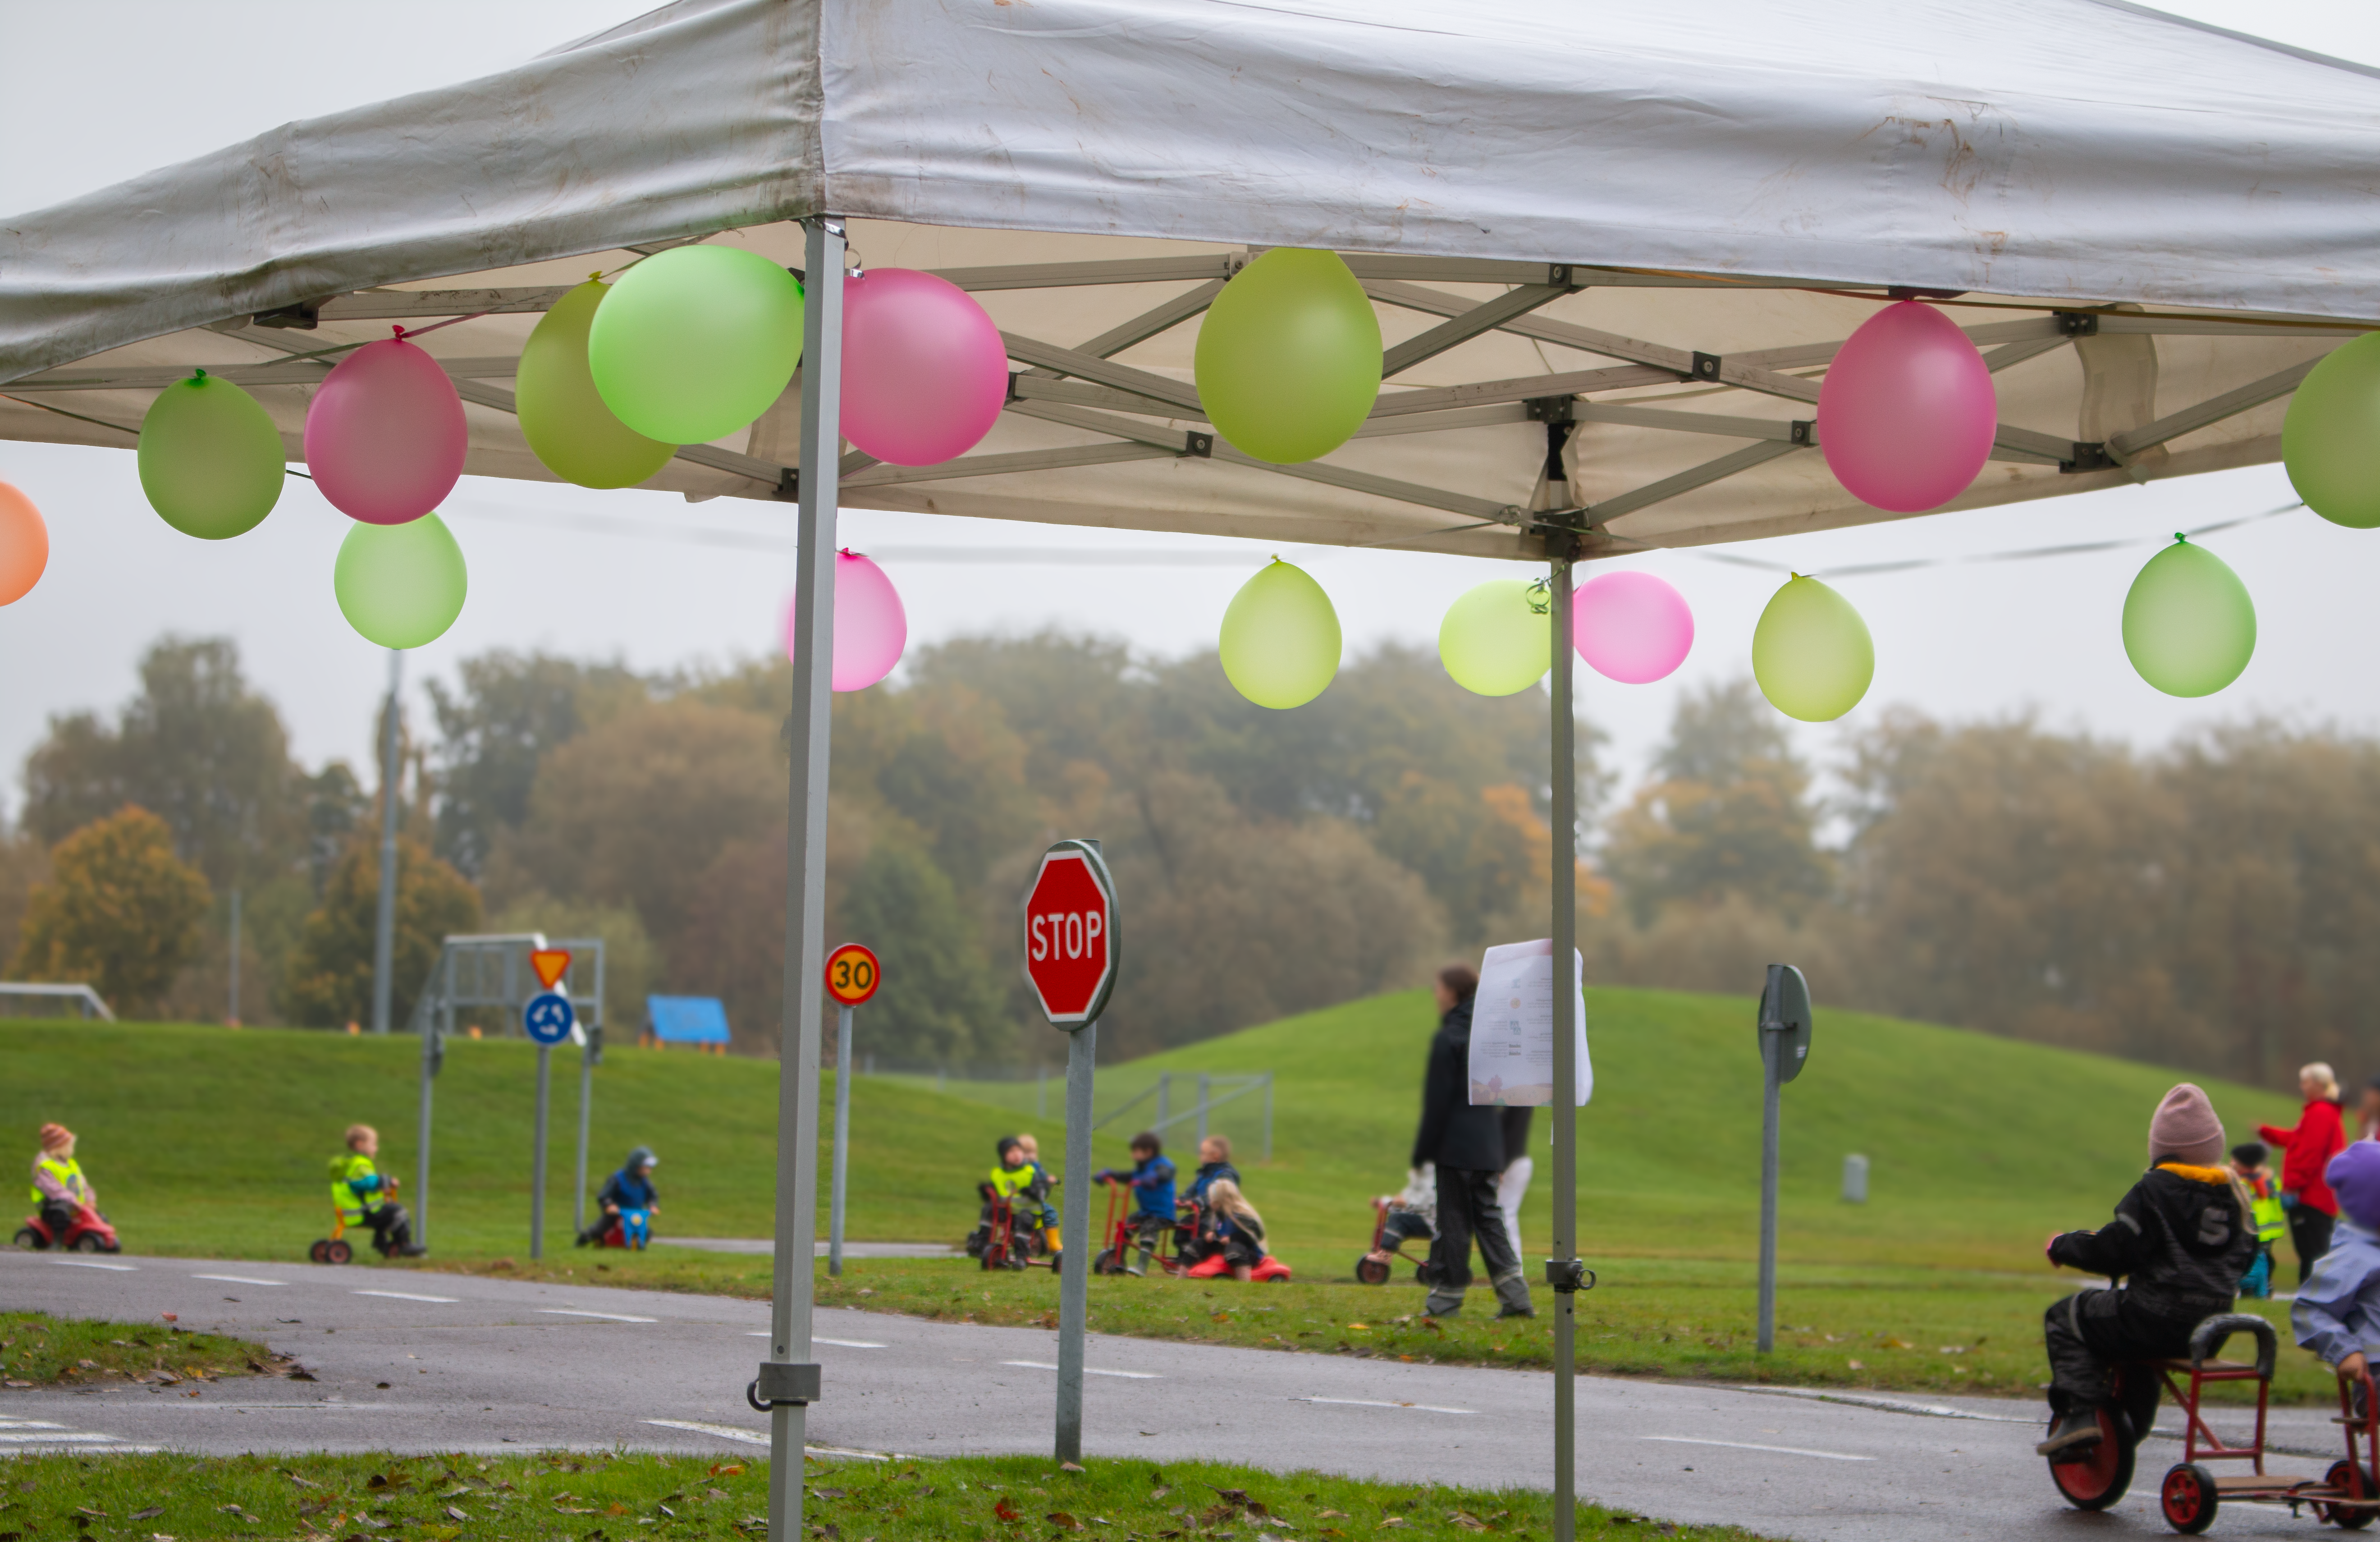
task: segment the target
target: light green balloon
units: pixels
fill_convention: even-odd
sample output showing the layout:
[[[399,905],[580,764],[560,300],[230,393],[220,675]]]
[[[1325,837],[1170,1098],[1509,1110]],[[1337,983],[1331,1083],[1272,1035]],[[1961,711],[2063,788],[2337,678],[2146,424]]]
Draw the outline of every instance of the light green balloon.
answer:
[[[262,407],[241,387],[201,372],[164,388],[143,419],[137,452],[140,480],[153,509],[174,528],[202,540],[225,540],[246,533],[270,515],[285,484],[286,457],[280,433]]]
[[[1840,719],[1862,700],[1873,681],[1875,656],[1872,637],[1858,612],[1835,590],[1815,578],[1795,575],[1771,598],[1756,626],[1752,649],[1754,674],[1763,694],[1779,710],[1800,721],[1817,722]]]
[[[2198,698],[2219,692],[2239,677],[2252,659],[2256,638],[2256,617],[2252,599],[2237,574],[2213,553],[2177,536],[2176,542],[2153,556],[2137,576],[2127,595],[2122,613],[2122,638],[2127,656],[2143,678],[2160,691],[2180,698]]]
[[[1549,606],[1542,592],[1522,579],[1484,581],[1458,598],[1442,620],[1439,641],[1442,663],[1456,683],[1480,696],[1507,697],[1533,686],[1549,671],[1552,656],[1552,633]]]
[[[627,428],[649,438],[673,444],[702,443],[726,436],[754,421],[783,394],[801,358],[804,310],[803,286],[789,272],[753,251],[727,246],[696,245],[664,250],[632,266],[613,285],[597,311],[588,335],[588,366],[603,402]]]
[[[2295,491],[2314,512],[2337,524],[2356,528],[2380,528],[2380,334],[2368,334],[2328,353],[2298,387],[2285,419],[2282,437],[2283,461]]]
[[[1345,443],[1364,422],[1379,392],[1382,358],[1378,320],[1360,284],[1335,252],[1281,248],[1263,252],[1230,280],[1206,313],[1196,344],[1195,380],[1208,419],[1229,443],[1252,457],[1280,465],[1313,460]]]
[[[1296,708],[1317,698],[1333,679],[1342,658],[1342,638],[1339,621],[1328,595],[1305,570],[1276,558],[1237,591],[1222,618],[1220,638],[1220,663],[1232,684],[1243,696],[1258,706],[1281,710]]]
[[[646,437],[628,428],[603,402],[589,368],[588,335],[593,320],[610,287],[593,279],[568,291],[541,319],[522,350],[516,379],[516,410],[524,437],[542,465],[566,481],[589,488],[613,489],[632,486],[651,477],[675,454],[675,445]]]
[[[441,637],[461,613],[468,591],[468,573],[463,552],[435,512],[395,527],[354,522],[341,546],[334,567],[334,590],[340,610],[357,632],[378,646],[394,649],[415,649]]]

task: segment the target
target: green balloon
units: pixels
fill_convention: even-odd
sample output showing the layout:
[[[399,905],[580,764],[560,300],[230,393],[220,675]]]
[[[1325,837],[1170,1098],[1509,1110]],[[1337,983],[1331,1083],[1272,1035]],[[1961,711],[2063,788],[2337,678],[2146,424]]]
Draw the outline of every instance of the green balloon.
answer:
[[[1195,380],[1208,419],[1228,442],[1252,457],[1281,465],[1313,460],[1343,443],[1362,426],[1378,395],[1381,379],[1381,341],[1377,314],[1360,284],[1335,252],[1281,248],[1265,251],[1232,278],[1208,310],[1196,341]]]
[[[2315,513],[2341,526],[2357,528],[2380,528],[2380,334],[2368,334],[2328,353],[2298,387],[2285,419],[2282,436],[2283,461],[2295,491]]]
[[[1518,578],[1485,581],[1460,596],[1442,619],[1439,642],[1442,663],[1456,683],[1480,696],[1507,697],[1535,685],[1551,667],[1552,635],[1549,604],[1534,586]]]
[[[240,386],[200,371],[194,377],[164,387],[143,418],[137,450],[140,480],[153,509],[175,529],[203,540],[225,540],[246,533],[272,513],[285,480],[286,454],[279,431],[262,407]]]
[[[665,250],[635,264],[612,285],[588,332],[588,364],[603,403],[634,432],[672,444],[702,443],[726,436],[754,421],[783,394],[801,358],[804,312],[803,287],[789,272],[753,251],[727,246],[694,245]]]
[[[2211,552],[2177,536],[2176,542],[2153,556],[2133,581],[2122,609],[2122,637],[2126,654],[2141,676],[2158,690],[2176,697],[2197,698],[2219,692],[2239,677],[2252,659],[2257,636],[2252,600],[2236,573]]]
[[[334,589],[340,610],[357,632],[377,645],[392,649],[416,649],[442,637],[462,612],[468,589],[468,573],[463,552],[435,512],[401,525],[388,526],[354,522],[341,546],[334,567]]]
[[[1859,703],[1872,684],[1876,659],[1872,637],[1858,612],[1835,590],[1815,578],[1795,575],[1771,599],[1757,624],[1753,643],[1753,670],[1763,695],[1782,713],[1801,721],[1815,722],[1838,720]]]
[[[522,350],[516,380],[516,409],[524,437],[541,464],[566,481],[594,489],[625,488],[646,480],[673,457],[676,445],[648,438],[626,427],[604,403],[589,370],[588,349],[589,328],[610,288],[599,280],[591,280],[568,291],[541,319]]]
[[[1222,620],[1220,640],[1220,663],[1232,684],[1247,700],[1263,707],[1285,710],[1316,698],[1334,678],[1342,658],[1342,631],[1329,596],[1305,570],[1276,558],[1237,591]]]

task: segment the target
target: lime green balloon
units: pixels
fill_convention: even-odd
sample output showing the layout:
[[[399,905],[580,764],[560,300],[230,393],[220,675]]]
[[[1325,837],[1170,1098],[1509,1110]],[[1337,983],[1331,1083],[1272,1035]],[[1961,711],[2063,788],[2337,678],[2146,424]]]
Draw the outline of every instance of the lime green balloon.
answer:
[[[1509,696],[1535,685],[1551,668],[1552,634],[1549,604],[1542,590],[1521,579],[1486,581],[1464,593],[1451,606],[1441,623],[1439,643],[1442,663],[1456,683],[1479,695],[1494,697]]]
[[[2298,387],[2285,419],[2282,436],[2283,462],[2296,492],[2314,512],[2337,524],[2356,528],[2380,528],[2380,334],[2368,334],[2328,353]]]
[[[2239,677],[2252,657],[2256,637],[2256,618],[2252,598],[2234,571],[2212,552],[2178,536],[2175,543],[2154,555],[2137,576],[2127,595],[2122,613],[2122,637],[2126,653],[2142,678],[2160,691],[2180,698],[2198,698],[2219,692]]]
[[[358,633],[377,645],[393,649],[414,649],[437,640],[461,613],[468,591],[468,573],[463,552],[435,512],[393,527],[354,522],[343,542],[334,566],[334,590],[341,612]]]
[[[1840,719],[1862,700],[1872,682],[1875,665],[1874,641],[1863,618],[1837,591],[1815,578],[1795,575],[1772,597],[1756,625],[1752,648],[1754,674],[1763,694],[1779,710],[1800,721],[1817,722]]]
[[[1381,338],[1377,316],[1359,282],[1335,252],[1277,248],[1260,254],[1227,284],[1203,318],[1195,352],[1195,380],[1208,419],[1231,444],[1259,460],[1283,465],[1312,460],[1344,443],[1363,424],[1378,395],[1381,379]]]
[[[664,250],[632,266],[610,287],[588,333],[588,364],[602,401],[627,429],[671,444],[700,443],[724,437],[759,419],[786,389],[801,358],[804,309],[803,286],[788,271],[753,251],[728,246],[695,245]]]
[[[540,322],[522,350],[516,378],[516,410],[524,437],[541,464],[566,481],[589,488],[611,489],[632,486],[651,477],[675,454],[675,445],[646,437],[628,427],[603,403],[589,366],[588,339],[591,322],[610,288],[599,280],[590,280],[567,291]]]
[[[1333,679],[1342,658],[1342,638],[1339,621],[1328,595],[1305,570],[1276,558],[1237,591],[1222,618],[1220,639],[1220,662],[1231,683],[1244,697],[1259,706],[1281,710],[1298,707],[1317,698]]]
[[[137,451],[140,480],[152,508],[174,528],[202,540],[225,540],[246,533],[271,514],[285,483],[286,457],[280,433],[264,408],[242,387],[201,372],[164,388],[143,419]]]

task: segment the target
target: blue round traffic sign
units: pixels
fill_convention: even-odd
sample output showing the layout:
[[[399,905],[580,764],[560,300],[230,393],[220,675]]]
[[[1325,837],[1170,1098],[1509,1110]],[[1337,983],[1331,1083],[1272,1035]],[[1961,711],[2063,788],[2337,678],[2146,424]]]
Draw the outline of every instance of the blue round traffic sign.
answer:
[[[530,1038],[540,1044],[549,1046],[560,1043],[568,1038],[575,1025],[575,1011],[568,998],[557,992],[547,991],[531,998],[524,1009],[524,1025]]]

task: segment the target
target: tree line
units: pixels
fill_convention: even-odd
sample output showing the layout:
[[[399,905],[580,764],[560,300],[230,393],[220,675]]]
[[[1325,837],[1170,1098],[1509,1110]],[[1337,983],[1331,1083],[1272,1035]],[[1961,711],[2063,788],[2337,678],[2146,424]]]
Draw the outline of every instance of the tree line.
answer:
[[[1649,777],[1614,807],[1591,724],[1581,723],[1582,938],[1595,979],[1748,993],[1769,961],[1802,963],[1821,1000],[2272,1083],[2304,1058],[2366,1064],[2380,953],[2361,944],[2380,918],[2380,742],[2260,720],[2208,730],[2150,753],[2022,718],[1953,725],[1895,708],[1852,734],[1822,785],[1747,681],[1684,692]],[[1033,858],[1060,835],[1102,837],[1121,893],[1124,973],[1102,1039],[1123,1057],[1419,980],[1446,958],[1542,933],[1552,870],[1544,697],[1477,698],[1452,685],[1427,651],[1387,646],[1351,662],[1323,698],[1292,714],[1254,708],[1231,690],[1211,653],[1160,661],[1101,639],[1051,634],[960,639],[914,651],[899,681],[834,698],[827,935],[876,947],[888,969],[867,1034],[882,1063],[1025,1064],[1056,1058],[1055,1038],[1032,1013],[1018,968],[1017,903]],[[489,929],[605,939],[613,1031],[634,1031],[648,990],[722,997],[740,1050],[772,1050],[783,989],[789,670],[782,660],[650,675],[608,663],[499,651],[467,660],[400,731],[397,1016],[408,1014],[444,934]],[[13,978],[90,979],[126,1014],[225,1015],[230,896],[241,896],[241,1019],[333,1026],[369,1016],[381,798],[377,768],[297,765],[275,708],[249,685],[228,640],[164,638],[141,661],[140,690],[116,712],[57,717],[25,765],[22,815],[0,848],[0,952]]]

